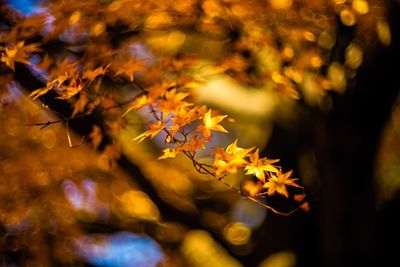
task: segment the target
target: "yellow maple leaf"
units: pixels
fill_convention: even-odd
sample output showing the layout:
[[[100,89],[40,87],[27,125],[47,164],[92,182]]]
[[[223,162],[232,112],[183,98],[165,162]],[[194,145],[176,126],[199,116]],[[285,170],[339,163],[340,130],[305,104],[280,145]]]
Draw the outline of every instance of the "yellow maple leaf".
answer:
[[[257,183],[249,180],[244,182],[242,187],[245,192],[246,193],[252,197],[258,194],[262,189],[262,185],[258,181]]]
[[[148,125],[149,130],[146,131],[141,134],[133,139],[133,141],[139,140],[138,143],[142,142],[146,137],[150,136],[152,140],[158,133],[166,127],[166,125],[165,123],[161,121],[157,121],[157,124],[152,124]]]
[[[269,172],[278,173],[278,170],[273,164],[279,161],[279,159],[273,159],[275,160],[265,158],[265,157],[260,159],[259,156],[259,149],[258,149],[248,158],[250,159],[250,163],[245,167],[245,170],[247,170],[246,175],[254,175],[259,179],[264,182],[265,182],[265,172]]]
[[[199,117],[196,113],[196,108],[188,108],[185,106],[181,106],[178,111],[173,118],[171,118],[172,123],[169,128],[172,137],[183,127],[198,119]]]
[[[123,117],[128,113],[133,110],[137,110],[148,104],[149,104],[149,100],[147,96],[145,95],[143,95],[139,97],[135,99],[135,100],[128,108],[121,117]]]
[[[148,93],[148,97],[152,99],[156,99],[164,97],[168,89],[171,89],[176,87],[176,82],[168,81],[162,81],[162,83],[157,83],[151,86],[147,89]]]
[[[180,152],[173,148],[167,148],[163,150],[163,155],[158,158],[160,161],[160,159],[173,158]]]
[[[160,99],[157,104],[158,107],[160,111],[164,112],[166,114],[173,113],[177,113],[178,111],[181,107],[185,107],[193,105],[193,104],[183,101],[182,100],[188,96],[190,95],[187,93],[177,93],[176,89],[172,89],[168,91],[166,91],[166,92],[163,99]]]
[[[248,149],[244,149],[237,146],[237,138],[232,144],[228,145],[226,149],[220,148],[214,148],[216,151],[215,155],[215,159],[213,165],[216,169],[216,175],[218,176],[223,173],[236,173],[237,169],[245,166],[249,162],[244,158],[248,157],[249,153],[255,148],[253,147]]]
[[[219,116],[212,117],[211,113],[211,109],[209,109],[209,110],[203,117],[203,124],[199,125],[197,129],[197,131],[198,131],[202,132],[203,136],[207,137],[207,138],[211,137],[211,131],[218,131],[226,133],[228,133],[228,131],[222,126],[218,124],[223,120],[223,119],[227,117],[227,115]]]
[[[284,196],[287,198],[289,197],[287,189],[287,186],[291,186],[300,188],[302,187],[295,182],[295,181],[299,179],[289,177],[291,176],[293,172],[292,170],[285,173],[283,173],[280,171],[277,173],[272,173],[268,180],[263,186],[264,188],[268,189],[267,194],[271,195],[275,194],[275,192]]]
[[[36,51],[41,50],[38,48],[39,44],[31,44],[25,45],[24,41],[21,41],[16,44],[12,44],[2,49],[3,50],[1,54],[0,61],[4,62],[5,64],[13,70],[15,69],[15,62],[20,62],[26,64],[32,64],[28,61],[30,53]]]

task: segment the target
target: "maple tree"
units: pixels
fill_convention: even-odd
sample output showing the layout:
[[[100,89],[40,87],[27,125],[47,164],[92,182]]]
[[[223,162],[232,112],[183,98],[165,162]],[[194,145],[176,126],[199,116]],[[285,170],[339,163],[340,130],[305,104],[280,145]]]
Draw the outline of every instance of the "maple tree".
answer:
[[[279,215],[289,215],[299,210],[310,211],[308,189],[297,177],[300,172],[291,170],[294,166],[286,165],[279,159],[265,157],[266,151],[252,143],[248,148],[243,148],[241,139],[230,135],[231,124],[235,124],[234,117],[213,102],[202,101],[200,96],[216,76],[228,77],[236,83],[270,95],[277,110],[281,106],[295,113],[290,107],[298,102],[312,109],[327,112],[335,105],[335,99],[346,93],[355,83],[358,70],[376,45],[389,48],[393,43],[384,1],[353,0],[349,1],[310,1],[272,0],[268,1],[212,0],[140,1],[136,0],[90,1],[44,1],[44,10],[30,16],[22,16],[6,5],[1,7],[2,19],[0,61],[2,72],[0,94],[6,96],[11,87],[18,83],[32,100],[41,102],[45,110],[52,111],[60,117],[56,120],[28,122],[29,126],[44,129],[54,124],[64,124],[69,147],[78,147],[88,141],[105,156],[109,167],[121,164],[125,151],[118,146],[118,134],[130,127],[130,118],[139,114],[145,125],[140,132],[131,136],[132,146],[138,146],[147,139],[162,143],[162,148],[154,159],[175,161],[180,157],[186,157],[199,174],[213,178],[211,182],[221,184],[241,197]],[[81,135],[81,142],[75,143],[71,140],[70,127]],[[244,177],[234,185],[227,178],[238,173]],[[83,131],[79,131],[81,120],[90,121]],[[226,135],[230,141],[223,145],[217,139]],[[29,79],[36,81],[28,85],[23,81]],[[132,195],[123,197],[127,202]],[[132,207],[129,211],[137,215]]]

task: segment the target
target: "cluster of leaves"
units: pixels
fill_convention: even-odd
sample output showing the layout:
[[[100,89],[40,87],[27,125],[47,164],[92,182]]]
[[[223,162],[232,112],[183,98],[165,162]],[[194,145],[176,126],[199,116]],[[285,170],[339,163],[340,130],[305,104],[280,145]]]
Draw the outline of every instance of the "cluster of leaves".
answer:
[[[156,119],[156,123],[147,125],[149,129],[133,139],[141,142],[147,137],[153,138],[161,132],[164,131],[166,135],[164,143],[172,146],[163,150],[163,155],[159,159],[173,158],[178,154],[183,153],[192,160],[195,167],[201,173],[209,174],[221,180],[225,174],[236,173],[238,169],[245,169],[247,175],[254,175],[259,181],[248,193],[252,196],[272,195],[278,193],[288,198],[287,186],[301,187],[295,183],[296,179],[290,178],[292,171],[283,174],[281,167],[273,165],[280,160],[273,160],[265,158],[259,158],[259,148],[255,152],[255,147],[245,149],[237,146],[237,139],[225,148],[219,147],[214,147],[214,161],[212,165],[201,163],[196,159],[196,154],[205,149],[212,139],[212,132],[218,132],[229,133],[220,123],[228,116],[213,115],[211,108],[206,113],[206,106],[193,103],[183,100],[190,95],[187,93],[177,93],[176,89],[171,89],[168,91],[164,86],[164,91],[157,87],[157,92],[161,93],[156,99],[152,90],[148,91],[142,96],[137,99],[128,110],[137,109],[150,104],[151,111]],[[263,189],[268,189],[264,193]],[[153,95],[148,98],[147,95]]]

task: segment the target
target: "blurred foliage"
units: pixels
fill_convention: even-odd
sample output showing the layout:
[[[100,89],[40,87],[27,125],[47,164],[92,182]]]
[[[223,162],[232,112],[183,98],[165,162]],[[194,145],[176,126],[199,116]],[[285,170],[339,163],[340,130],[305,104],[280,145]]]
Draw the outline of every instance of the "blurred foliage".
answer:
[[[400,131],[399,127],[400,115],[400,106],[397,101],[395,106],[393,107],[390,119],[385,128],[381,141],[379,150],[376,161],[376,182],[378,186],[378,204],[382,204],[394,198],[400,188],[400,158],[399,149]]]
[[[67,137],[64,126],[58,125],[41,130],[37,127],[32,127],[24,124],[39,120],[50,120],[55,117],[48,113],[44,113],[42,109],[31,102],[16,89],[7,98],[13,98],[10,104],[1,108],[1,129],[0,133],[1,147],[1,171],[0,190],[1,207],[0,211],[2,232],[1,246],[3,263],[14,262],[22,266],[27,263],[42,266],[53,266],[57,264],[79,264],[82,260],[77,252],[79,240],[85,237],[87,227],[105,224],[110,232],[113,228],[129,230],[135,232],[142,232],[143,224],[159,222],[159,211],[146,194],[141,191],[127,175],[117,169],[110,172],[104,169],[104,161],[102,155],[97,155],[88,146],[81,146],[71,150],[67,145]],[[73,141],[79,138],[72,136]]]

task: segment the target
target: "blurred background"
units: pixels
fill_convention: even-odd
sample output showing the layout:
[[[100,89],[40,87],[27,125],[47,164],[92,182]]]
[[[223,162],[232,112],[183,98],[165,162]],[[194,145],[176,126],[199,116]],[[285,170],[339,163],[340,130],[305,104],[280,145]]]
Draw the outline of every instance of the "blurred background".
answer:
[[[0,96],[0,266],[97,266],[101,267],[152,266],[248,266],[271,267],[316,266],[381,266],[398,261],[396,243],[399,239],[397,212],[400,207],[400,178],[399,31],[400,5],[398,1],[334,0],[293,1],[289,0],[249,1],[222,0],[136,1],[1,1],[1,45],[7,43],[7,34],[17,20],[26,22],[21,28],[32,27],[38,16],[46,16],[42,32],[30,31],[26,40],[43,43],[42,47],[54,58],[69,57],[73,58],[96,57],[118,50],[145,62],[146,72],[134,74],[134,79],[150,85],[156,71],[169,65],[175,70],[190,65],[190,76],[202,82],[191,90],[194,99],[234,118],[236,122],[224,124],[230,135],[215,133],[211,146],[226,146],[238,137],[241,147],[259,146],[261,155],[278,159],[285,170],[292,169],[304,188],[309,207],[288,216],[277,215],[235,194],[212,178],[195,172],[191,161],[183,156],[157,162],[164,145],[161,136],[138,144],[131,140],[143,131],[151,116],[148,109],[131,112],[123,118],[104,104],[105,113],[82,116],[68,122],[46,124],[66,117],[75,111],[79,99],[60,100],[51,95],[34,100],[26,96],[42,85],[48,74],[41,68],[46,58],[41,54],[31,57],[29,67],[17,62],[13,73],[2,65]],[[135,94],[124,82],[109,80],[107,85],[117,86],[125,100]],[[245,179],[243,172],[225,178],[232,185],[238,188]],[[270,201],[284,211],[293,209],[293,204],[277,198]],[[170,61],[167,65],[158,66],[163,60]],[[193,55],[195,64],[185,55]],[[207,152],[203,160],[212,160]]]

